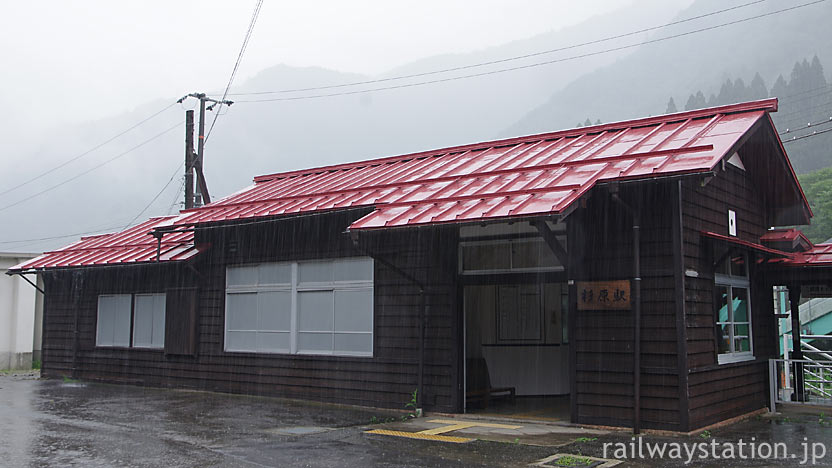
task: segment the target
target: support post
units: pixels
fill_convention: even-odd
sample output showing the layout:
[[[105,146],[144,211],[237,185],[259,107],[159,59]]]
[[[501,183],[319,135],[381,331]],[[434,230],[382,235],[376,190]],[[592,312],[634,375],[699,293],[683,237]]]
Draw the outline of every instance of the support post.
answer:
[[[790,356],[792,360],[803,360],[801,340],[801,331],[799,311],[799,302],[801,291],[800,285],[793,284],[788,287],[789,289],[790,310],[792,327],[792,340],[793,350]],[[794,390],[793,399],[800,402],[805,401],[803,363],[799,362],[794,362]]]
[[[200,104],[199,127],[198,131],[197,154],[195,164],[198,169],[196,190],[195,197],[195,206],[198,207],[203,205],[203,196],[204,176],[202,171],[203,163],[204,145],[205,137],[204,133],[205,125],[205,119],[206,97],[204,93],[200,93],[197,97],[198,97]]]
[[[185,191],[184,195],[185,199],[184,204],[185,209],[190,209],[194,207],[194,147],[193,143],[194,121],[194,110],[186,110],[185,135]]]

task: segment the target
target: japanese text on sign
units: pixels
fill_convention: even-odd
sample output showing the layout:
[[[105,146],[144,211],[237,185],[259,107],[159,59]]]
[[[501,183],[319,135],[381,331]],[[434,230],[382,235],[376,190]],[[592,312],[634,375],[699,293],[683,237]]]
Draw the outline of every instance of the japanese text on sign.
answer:
[[[631,300],[630,297],[630,282],[627,280],[619,280],[617,281],[583,282],[577,282],[577,305],[578,310],[625,310],[630,309]]]

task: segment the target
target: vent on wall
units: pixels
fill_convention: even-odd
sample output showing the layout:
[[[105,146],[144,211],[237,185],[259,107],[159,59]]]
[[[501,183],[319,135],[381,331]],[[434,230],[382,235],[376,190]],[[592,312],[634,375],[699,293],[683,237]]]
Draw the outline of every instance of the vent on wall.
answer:
[[[734,210],[728,210],[728,231],[729,235],[733,236],[737,236],[736,214]]]

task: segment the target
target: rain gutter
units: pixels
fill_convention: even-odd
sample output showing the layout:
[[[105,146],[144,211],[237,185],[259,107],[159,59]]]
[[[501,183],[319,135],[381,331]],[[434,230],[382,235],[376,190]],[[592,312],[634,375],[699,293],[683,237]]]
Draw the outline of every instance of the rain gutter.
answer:
[[[394,271],[407,280],[416,285],[419,291],[420,300],[419,313],[419,346],[417,396],[417,403],[418,405],[417,414],[421,413],[423,407],[424,383],[425,340],[426,295],[426,288],[425,284],[384,258],[373,254],[358,244],[358,233],[355,231],[349,231],[350,236],[354,246],[358,250]]]
[[[640,416],[641,406],[640,402],[641,372],[641,281],[640,254],[640,214],[632,207],[619,198],[618,193],[612,193],[611,197],[613,201],[617,203],[632,215],[633,245],[633,291],[632,296],[633,300],[634,324],[633,390],[634,398],[633,433],[640,434]]]

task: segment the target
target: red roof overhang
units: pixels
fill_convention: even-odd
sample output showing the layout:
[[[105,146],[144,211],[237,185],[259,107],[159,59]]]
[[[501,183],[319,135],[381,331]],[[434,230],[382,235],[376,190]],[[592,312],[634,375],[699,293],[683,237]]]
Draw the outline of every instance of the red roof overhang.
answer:
[[[739,247],[748,250],[754,251],[770,257],[775,257],[791,259],[793,254],[775,249],[770,248],[760,244],[747,241],[735,237],[723,235],[707,231],[701,231],[701,235],[729,245]]]

